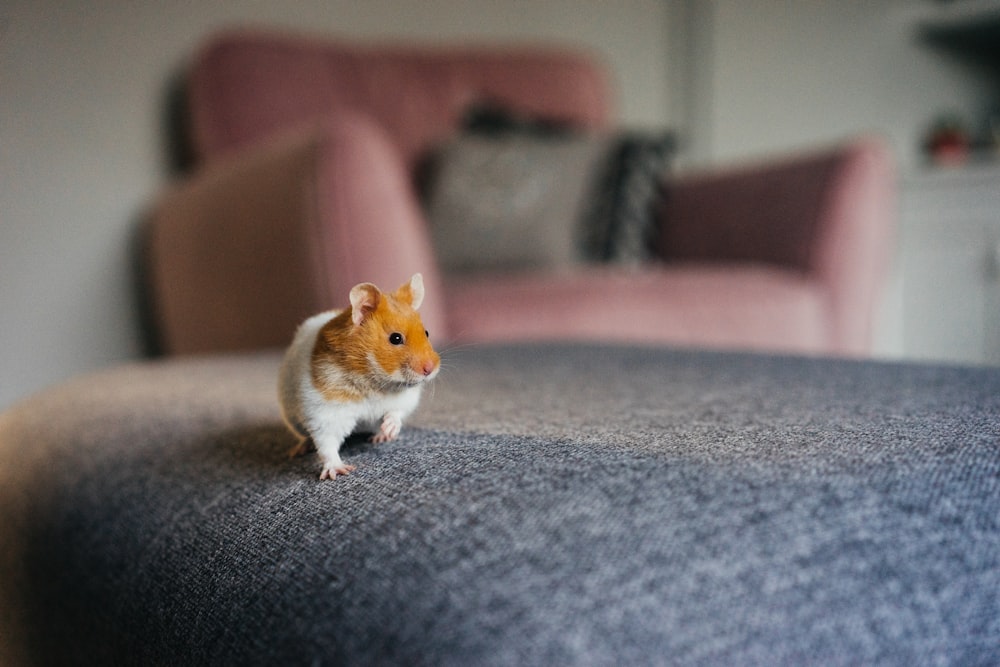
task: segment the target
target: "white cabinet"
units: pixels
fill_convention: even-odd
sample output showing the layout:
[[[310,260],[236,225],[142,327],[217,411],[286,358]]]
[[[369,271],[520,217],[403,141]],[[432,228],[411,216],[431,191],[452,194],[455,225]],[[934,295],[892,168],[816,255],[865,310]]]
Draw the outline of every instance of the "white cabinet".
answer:
[[[919,359],[1000,365],[1000,165],[994,163],[956,168],[929,169],[904,179],[901,185],[899,244],[896,269],[886,313],[891,337],[892,355]]]

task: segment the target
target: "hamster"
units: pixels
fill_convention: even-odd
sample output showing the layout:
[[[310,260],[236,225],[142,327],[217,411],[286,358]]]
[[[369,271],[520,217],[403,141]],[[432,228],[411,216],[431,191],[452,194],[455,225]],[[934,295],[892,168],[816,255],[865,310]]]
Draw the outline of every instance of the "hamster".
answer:
[[[350,289],[350,308],[324,312],[310,318],[300,325],[286,353],[279,374],[278,389],[283,421],[300,441],[289,453],[293,457],[316,447],[322,462],[321,480],[347,474],[356,467],[342,462],[339,450],[346,437],[356,430],[373,432],[372,442],[379,443],[395,439],[400,432],[403,420],[417,407],[423,389],[440,371],[440,357],[433,347],[417,311],[425,296],[422,275],[418,273],[393,293],[383,293],[372,283],[362,283]]]

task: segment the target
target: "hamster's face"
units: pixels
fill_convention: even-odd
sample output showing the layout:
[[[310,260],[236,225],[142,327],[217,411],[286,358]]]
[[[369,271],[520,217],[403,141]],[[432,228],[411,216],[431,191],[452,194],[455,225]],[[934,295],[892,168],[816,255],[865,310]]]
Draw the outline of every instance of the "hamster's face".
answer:
[[[440,368],[440,358],[434,348],[418,314],[407,304],[388,298],[367,322],[371,354],[369,360],[372,370],[391,382],[408,386],[415,386],[435,378]]]

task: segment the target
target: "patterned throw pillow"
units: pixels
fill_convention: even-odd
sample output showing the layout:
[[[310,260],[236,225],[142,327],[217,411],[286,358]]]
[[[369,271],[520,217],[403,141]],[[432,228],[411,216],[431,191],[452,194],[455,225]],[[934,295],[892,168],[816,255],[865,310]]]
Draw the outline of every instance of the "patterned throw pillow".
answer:
[[[656,244],[657,221],[654,208],[676,144],[671,133],[649,134],[631,132],[584,135],[555,124],[534,121],[491,109],[477,109],[467,115],[464,132],[444,145],[432,158],[432,177],[425,185],[425,202],[434,247],[443,270],[454,272],[537,269],[558,270],[584,262],[610,262],[633,265],[648,261]]]
[[[655,210],[657,201],[663,194],[663,181],[669,170],[676,144],[673,133],[651,135],[633,132],[617,135],[590,196],[590,204],[582,220],[585,237],[585,256],[592,261],[639,265],[651,259],[658,242],[659,221]]]
[[[446,271],[500,271],[534,269],[560,270],[582,262],[580,221],[586,210],[598,167],[608,153],[608,140],[594,137],[537,137],[518,134],[495,136],[464,135],[445,145],[437,157],[436,172],[426,204],[433,245],[441,266]]]

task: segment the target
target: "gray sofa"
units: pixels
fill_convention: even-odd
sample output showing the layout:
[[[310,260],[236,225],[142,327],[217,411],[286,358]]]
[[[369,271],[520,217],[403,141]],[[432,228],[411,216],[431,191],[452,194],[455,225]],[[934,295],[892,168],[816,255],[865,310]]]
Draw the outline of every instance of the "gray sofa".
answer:
[[[138,363],[76,379],[29,399],[0,416],[0,664],[372,664],[499,665],[622,664],[998,664],[1000,656],[1000,370],[622,347],[525,345],[446,352],[443,373],[398,441],[376,446],[355,437],[344,454],[359,469],[348,477],[320,483],[316,458],[286,459],[292,439],[280,425],[274,387],[278,355],[209,357]]]

